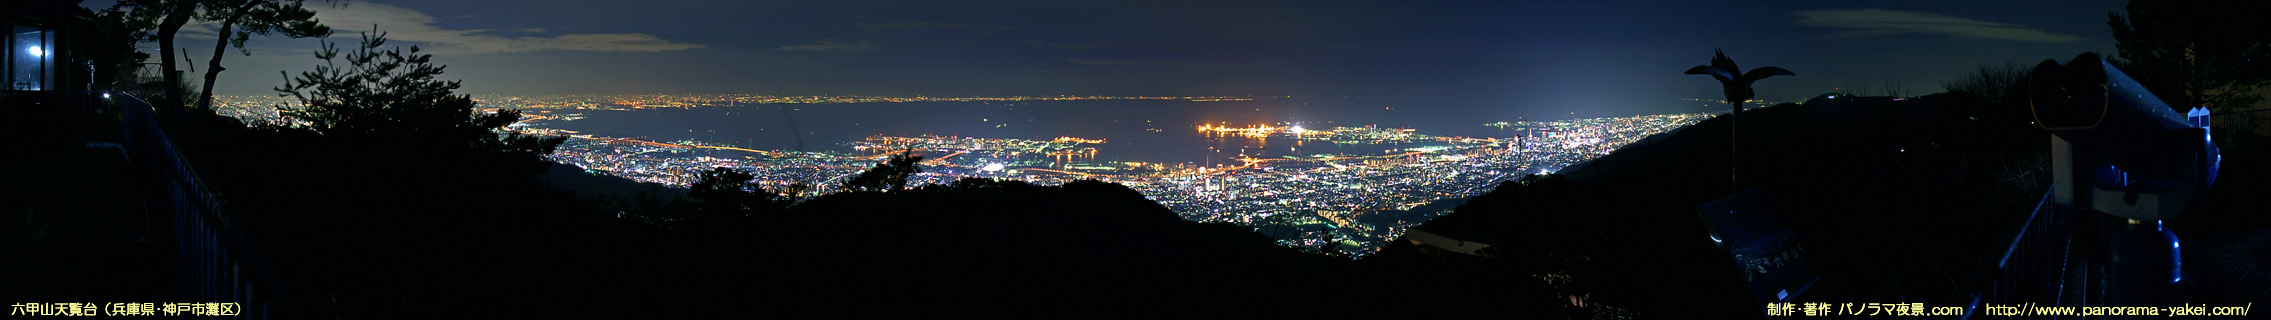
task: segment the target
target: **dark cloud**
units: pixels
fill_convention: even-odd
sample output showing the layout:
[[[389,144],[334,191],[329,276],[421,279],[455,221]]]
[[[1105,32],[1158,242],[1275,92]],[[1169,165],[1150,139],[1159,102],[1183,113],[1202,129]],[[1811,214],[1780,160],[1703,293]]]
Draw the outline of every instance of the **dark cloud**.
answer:
[[[2076,42],[2083,39],[2076,36],[2045,31],[2016,24],[1992,22],[1931,13],[1874,9],[1857,10],[1810,10],[1793,12],[1800,18],[1792,22],[1800,25],[1850,29],[1838,35],[1853,37],[1905,34],[1938,34],[1969,38],[2056,43]]]
[[[1155,46],[1157,43],[1146,41],[1118,40],[1112,41],[1072,42],[1049,43],[1047,46],[1060,51],[1083,51],[1107,49],[1119,49],[1145,47]]]
[[[1089,65],[1136,66],[1159,67],[1182,67],[1205,68],[1250,68],[1255,66],[1247,64],[1214,62],[1197,61],[1149,59],[1132,60],[1112,59],[1069,58],[1065,61],[1072,64]]]
[[[931,29],[968,29],[986,31],[1005,31],[1016,30],[1016,27],[1002,24],[975,24],[929,21],[900,21],[898,22],[862,22],[857,24],[861,29],[876,30],[908,30]]]
[[[878,45],[871,41],[848,42],[844,41],[823,40],[808,44],[782,46],[775,49],[777,51],[795,51],[828,53],[835,52],[873,52],[878,51]]]
[[[433,15],[413,9],[371,2],[357,2],[352,5],[326,8],[311,8],[317,12],[317,19],[345,34],[357,31],[364,31],[371,26],[380,26],[389,40],[411,42],[436,55],[513,53],[551,50],[649,52],[672,51],[702,48],[706,45],[673,41],[649,34],[620,32],[574,33],[546,36],[506,36],[493,34],[492,29],[463,29],[443,27]],[[505,29],[517,33],[544,33],[545,29],[533,27],[515,27]],[[208,27],[190,35],[210,38],[212,33]],[[466,15],[453,20],[469,19],[474,15]]]

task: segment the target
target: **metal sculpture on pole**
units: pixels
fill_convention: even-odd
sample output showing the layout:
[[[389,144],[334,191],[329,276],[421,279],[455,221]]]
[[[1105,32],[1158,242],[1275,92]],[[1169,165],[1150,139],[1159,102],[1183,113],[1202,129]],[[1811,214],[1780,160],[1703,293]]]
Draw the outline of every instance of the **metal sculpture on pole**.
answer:
[[[1731,187],[1739,188],[1734,175],[1734,167],[1739,165],[1739,155],[1734,154],[1736,142],[1735,116],[1739,116],[1745,102],[1755,96],[1752,86],[1756,81],[1773,76],[1796,76],[1793,72],[1781,68],[1770,66],[1753,69],[1746,73],[1737,73],[1742,71],[1736,63],[1719,50],[1715,48],[1715,56],[1709,65],[1700,65],[1687,70],[1684,74],[1708,74],[1721,83],[1726,98],[1733,110],[1729,117],[1731,162],[1730,173],[1730,181]]]

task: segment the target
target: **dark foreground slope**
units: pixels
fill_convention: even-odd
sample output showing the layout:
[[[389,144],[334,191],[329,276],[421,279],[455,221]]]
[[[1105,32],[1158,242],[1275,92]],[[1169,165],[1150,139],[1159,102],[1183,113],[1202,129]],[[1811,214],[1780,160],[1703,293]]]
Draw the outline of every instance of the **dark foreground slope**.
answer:
[[[1759,314],[1761,307],[1742,286],[1743,272],[1709,239],[1697,206],[1753,187],[1779,196],[1795,218],[1786,222],[1808,246],[1808,260],[1827,266],[1830,275],[1807,297],[1837,301],[1920,302],[1943,306],[1958,304],[1960,284],[1995,246],[1989,245],[2047,186],[2046,134],[2034,128],[2021,110],[1998,106],[1969,95],[1943,94],[1913,99],[1871,98],[1818,98],[1803,104],[1786,104],[1742,113],[1740,185],[1729,187],[1728,118],[1716,118],[1566,170],[1559,175],[1533,178],[1530,183],[1510,182],[1417,229],[1460,240],[1491,244],[1495,249],[1478,256],[1416,246],[1394,246],[1379,255],[1413,262],[1454,257],[1469,264],[1548,265],[1556,268],[1503,271],[1559,279],[1553,290],[1590,303],[1636,312],[1646,317]]]
[[[1190,314],[1221,307],[1217,302],[1291,301],[1349,279],[1327,272],[1344,264],[1279,246],[1249,229],[1226,224],[1192,223],[1124,186],[1083,180],[1058,187],[1033,187],[1015,183],[970,188],[911,191],[893,194],[855,193],[818,198],[793,208],[782,218],[759,222],[766,225],[809,227],[782,233],[765,257],[793,261],[782,270],[799,276],[783,278],[770,292],[808,294],[817,305],[853,308],[876,305],[945,303],[1010,313],[1041,310],[1080,311],[1090,315],[1133,313]]]

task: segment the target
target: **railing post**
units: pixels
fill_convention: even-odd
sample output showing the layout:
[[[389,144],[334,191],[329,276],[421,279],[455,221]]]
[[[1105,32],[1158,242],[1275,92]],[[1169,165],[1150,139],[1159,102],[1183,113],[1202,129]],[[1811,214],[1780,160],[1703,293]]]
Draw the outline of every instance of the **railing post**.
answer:
[[[289,298],[285,284],[276,279],[277,274],[265,264],[258,250],[228,216],[223,207],[224,200],[206,185],[161,128],[156,108],[147,102],[123,93],[112,93],[121,106],[123,144],[133,165],[150,187],[146,203],[151,210],[168,215],[173,251],[175,299],[195,303],[236,303],[241,317],[265,318],[278,299]]]

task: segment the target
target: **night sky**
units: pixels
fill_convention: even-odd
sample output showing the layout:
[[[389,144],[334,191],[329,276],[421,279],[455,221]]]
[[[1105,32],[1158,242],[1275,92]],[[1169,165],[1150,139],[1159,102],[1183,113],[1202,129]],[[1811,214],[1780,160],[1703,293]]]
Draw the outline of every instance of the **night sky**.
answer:
[[[1558,110],[1605,104],[1661,104],[1673,98],[1719,98],[1719,86],[1705,77],[1680,72],[1708,61],[1714,48],[1722,48],[1745,67],[1780,66],[1800,75],[1759,82],[1759,99],[1792,100],[1869,82],[1868,92],[1894,82],[1912,95],[1940,92],[1940,83],[1981,63],[2034,62],[2113,48],[2105,14],[2122,9],[2120,1],[2082,1],[2052,6],[2033,1],[1889,1],[1885,2],[1749,1],[1735,4],[1607,1],[1499,1],[1477,2],[1383,1],[1135,1],[1110,4],[1082,1],[901,2],[897,1],[447,1],[309,1],[308,6],[338,32],[331,41],[351,43],[374,23],[400,45],[421,45],[449,67],[445,78],[463,79],[465,93],[758,93],[989,96],[1018,95],[1238,95],[1421,96],[1482,106],[1529,106]],[[265,94],[282,81],[278,70],[302,70],[319,63],[309,55],[318,40],[274,38],[251,40],[252,56],[229,56],[219,89],[221,94]],[[211,32],[194,26],[181,37],[201,69],[212,48]],[[88,1],[87,7],[107,7],[106,1]]]

